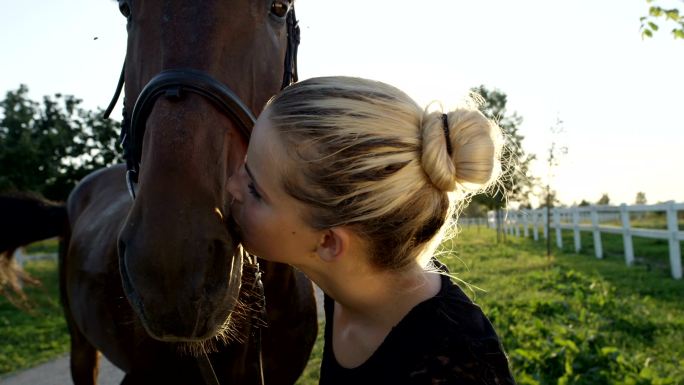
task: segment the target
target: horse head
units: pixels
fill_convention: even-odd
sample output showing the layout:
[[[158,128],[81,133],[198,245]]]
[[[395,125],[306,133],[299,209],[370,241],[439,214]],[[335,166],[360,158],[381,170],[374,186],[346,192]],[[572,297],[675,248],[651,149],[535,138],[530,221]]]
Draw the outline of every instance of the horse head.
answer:
[[[123,137],[134,203],[119,236],[119,266],[125,293],[148,333],[154,338],[165,341],[200,341],[214,336],[221,331],[236,303],[241,283],[242,259],[238,252],[238,241],[230,231],[229,206],[231,198],[226,189],[228,178],[237,170],[245,155],[254,113],[258,113],[270,97],[290,81],[282,75],[292,52],[287,52],[289,31],[293,32],[295,21],[290,0],[210,0],[199,2],[174,0],[160,1],[119,0],[120,11],[127,17],[128,40],[124,74],[125,86]]]

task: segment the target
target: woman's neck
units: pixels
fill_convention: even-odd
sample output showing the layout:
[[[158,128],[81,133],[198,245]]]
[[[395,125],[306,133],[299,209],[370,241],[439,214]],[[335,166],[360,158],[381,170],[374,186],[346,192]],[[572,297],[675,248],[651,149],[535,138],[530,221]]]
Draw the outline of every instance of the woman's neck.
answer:
[[[416,263],[406,269],[399,271],[378,269],[365,262],[365,258],[350,259],[347,255],[347,261],[328,262],[317,266],[305,266],[301,268],[328,296],[332,297],[348,319],[371,324],[394,326],[416,305],[436,295],[440,288],[441,282],[438,274],[426,271]]]
[[[404,271],[383,271],[364,264],[359,265],[356,261],[368,259],[349,259],[345,261],[324,262],[316,266],[305,266],[301,268],[323,291],[335,300],[332,327],[331,346],[336,362],[346,368],[355,368],[367,361],[378,348],[396,325],[418,304],[436,295],[440,291],[441,280],[438,274],[427,272],[417,264]]]

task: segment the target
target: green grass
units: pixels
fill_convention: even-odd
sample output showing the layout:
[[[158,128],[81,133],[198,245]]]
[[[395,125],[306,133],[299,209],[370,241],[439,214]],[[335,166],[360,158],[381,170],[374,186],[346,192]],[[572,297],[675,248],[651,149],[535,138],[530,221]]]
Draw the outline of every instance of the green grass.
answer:
[[[545,255],[545,243],[508,236],[506,244],[497,244],[495,234],[489,229],[465,229],[458,237],[445,245],[446,255],[442,259],[456,276],[487,291],[464,289],[483,309],[495,326],[509,356],[514,375],[519,384],[577,385],[622,384],[684,385],[684,281],[670,279],[669,270],[649,269],[644,264],[626,268],[623,258],[609,256],[601,261],[592,256],[558,252],[548,259]],[[0,302],[0,366],[0,371],[5,372],[25,367],[60,354],[66,350],[68,338],[58,306],[54,262],[40,261],[30,266],[34,273],[43,279],[45,286],[55,288],[32,292],[44,310],[41,316],[21,315],[4,302]],[[320,334],[306,370],[297,385],[317,385],[322,348]]]
[[[295,385],[317,385],[319,382],[319,375],[320,367],[323,351],[323,335],[325,324],[325,320],[319,320],[318,336],[309,360],[303,373],[298,380]]]
[[[545,257],[545,243],[510,237],[505,245],[497,245],[494,232],[483,229],[479,231],[467,229],[452,242],[450,250],[464,262],[453,259],[447,263],[460,278],[487,291],[470,292],[493,322],[503,341],[510,358],[513,371],[519,384],[684,384],[684,282],[671,279],[668,272],[650,271],[644,266],[626,267],[623,259],[613,258],[602,260],[583,255],[557,253],[549,258]]]
[[[26,293],[29,298],[31,308],[28,312],[19,310],[4,298],[0,296],[0,353],[0,375],[33,366],[67,352],[69,339],[61,307],[59,302],[58,279],[55,260],[40,260],[26,263],[26,270],[34,277],[40,279],[42,283],[42,287],[26,287]]]
[[[56,254],[58,251],[58,242],[59,242],[58,238],[52,238],[46,240],[35,242],[26,247],[26,253],[29,254],[47,254],[45,253]]]

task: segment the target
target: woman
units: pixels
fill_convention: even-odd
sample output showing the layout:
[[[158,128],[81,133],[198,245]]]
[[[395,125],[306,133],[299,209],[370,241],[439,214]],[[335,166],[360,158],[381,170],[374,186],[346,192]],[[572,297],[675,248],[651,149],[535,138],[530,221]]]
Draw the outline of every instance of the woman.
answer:
[[[457,109],[446,114],[424,111],[411,98],[392,86],[370,80],[342,77],[312,78],[287,88],[268,103],[253,130],[244,166],[229,182],[229,190],[234,200],[230,208],[246,250],[267,260],[292,264],[304,272],[326,293],[324,308],[326,312],[325,344],[319,384],[513,384],[506,357],[489,320],[447,276],[445,267],[431,257],[457,209],[469,195],[495,182],[500,170],[501,133],[498,127],[473,108]]]

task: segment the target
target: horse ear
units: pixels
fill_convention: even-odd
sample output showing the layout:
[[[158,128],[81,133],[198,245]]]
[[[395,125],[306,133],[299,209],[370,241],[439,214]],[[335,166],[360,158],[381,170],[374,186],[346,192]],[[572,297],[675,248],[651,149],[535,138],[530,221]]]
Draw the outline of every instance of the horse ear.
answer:
[[[350,244],[350,235],[349,230],[341,227],[335,227],[324,231],[323,231],[317,247],[316,252],[321,260],[325,262],[334,262],[344,255],[348,251]]]

